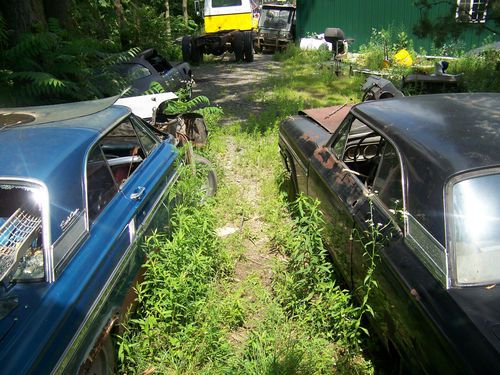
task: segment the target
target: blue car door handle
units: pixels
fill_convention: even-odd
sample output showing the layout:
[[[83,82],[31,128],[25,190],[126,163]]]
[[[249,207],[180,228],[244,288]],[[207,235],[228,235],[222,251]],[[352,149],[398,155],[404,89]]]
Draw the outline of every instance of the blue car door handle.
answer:
[[[135,200],[140,200],[143,198],[145,191],[145,187],[141,186],[138,186],[135,190],[130,196],[130,199]]]

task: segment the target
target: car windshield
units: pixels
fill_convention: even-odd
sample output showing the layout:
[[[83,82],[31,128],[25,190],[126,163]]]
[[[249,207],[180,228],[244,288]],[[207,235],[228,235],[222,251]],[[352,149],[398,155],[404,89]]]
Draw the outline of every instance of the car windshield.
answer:
[[[38,188],[11,183],[0,183],[0,281],[8,282],[13,279],[41,279],[44,275],[44,270],[42,244],[42,227],[40,193]]]
[[[263,9],[259,21],[259,27],[263,28],[276,29],[287,29],[290,22],[290,18],[291,14],[290,10],[285,9],[279,10],[281,9]]]
[[[494,283],[500,281],[500,230],[500,196],[497,191],[500,184],[500,174],[490,174],[464,180],[455,184],[452,191],[452,210],[451,245],[454,252],[455,268],[455,275],[457,284],[466,285]]]

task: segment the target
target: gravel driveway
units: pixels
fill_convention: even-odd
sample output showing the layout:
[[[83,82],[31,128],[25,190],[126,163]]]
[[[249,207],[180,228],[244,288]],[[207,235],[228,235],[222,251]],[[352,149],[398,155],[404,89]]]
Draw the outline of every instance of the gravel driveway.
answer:
[[[212,104],[222,107],[225,114],[223,123],[227,124],[236,121],[243,121],[247,119],[250,114],[256,113],[260,110],[262,106],[253,96],[259,89],[265,86],[266,80],[269,76],[277,72],[280,67],[280,63],[272,60],[273,55],[256,55],[253,63],[236,63],[232,60],[228,61],[227,57],[217,58],[213,61],[193,67],[193,72],[195,83],[193,90],[193,95],[204,95],[208,97]]]

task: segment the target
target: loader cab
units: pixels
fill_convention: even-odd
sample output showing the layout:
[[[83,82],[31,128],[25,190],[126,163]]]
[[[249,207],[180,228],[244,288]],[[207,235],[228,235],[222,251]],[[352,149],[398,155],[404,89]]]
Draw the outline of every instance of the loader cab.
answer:
[[[203,12],[205,32],[208,33],[231,30],[251,30],[255,28],[255,22],[253,16],[253,8],[251,0],[205,0],[204,5],[204,12]]]

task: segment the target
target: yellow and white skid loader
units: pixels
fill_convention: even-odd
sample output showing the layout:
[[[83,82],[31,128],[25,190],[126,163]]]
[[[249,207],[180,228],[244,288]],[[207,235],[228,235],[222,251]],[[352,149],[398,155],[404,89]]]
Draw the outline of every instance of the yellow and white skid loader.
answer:
[[[205,34],[198,36],[184,36],[182,40],[182,51],[184,61],[189,61],[195,63],[199,63],[203,58],[203,54],[207,54],[222,55],[225,51],[234,52],[236,61],[243,61],[252,62],[254,57],[253,44],[254,35],[253,30],[257,28],[257,20],[253,15],[256,4],[251,0],[205,0],[203,16]],[[199,10],[199,0],[195,0],[195,7]]]

